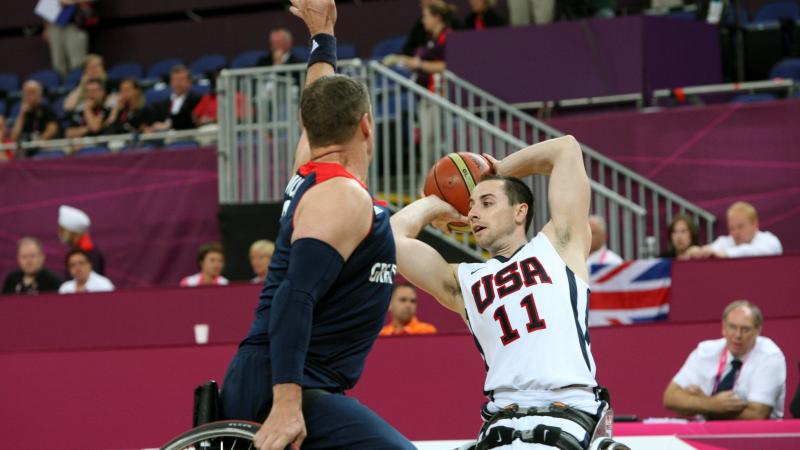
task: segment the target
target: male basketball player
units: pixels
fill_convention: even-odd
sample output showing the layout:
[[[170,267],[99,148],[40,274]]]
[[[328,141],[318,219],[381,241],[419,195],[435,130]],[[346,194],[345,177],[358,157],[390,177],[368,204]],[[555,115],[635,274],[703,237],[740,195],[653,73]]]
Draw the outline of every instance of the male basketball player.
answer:
[[[488,156],[496,175],[485,177],[471,193],[468,217],[461,217],[452,206],[434,196],[417,200],[393,216],[391,221],[397,248],[399,272],[409,281],[432,294],[441,304],[464,317],[486,363],[487,373],[484,389],[490,400],[481,411],[486,421],[480,433],[477,448],[525,449],[546,446],[579,450],[587,447],[596,425],[607,404],[602,398],[595,379],[595,364],[590,350],[587,320],[589,290],[586,263],[591,237],[588,221],[590,189],[579,145],[573,137],[565,136],[527,147],[499,161]],[[478,244],[491,253],[491,259],[484,263],[449,264],[431,247],[415,238],[425,225],[432,222],[441,228],[451,221],[468,222]],[[530,242],[525,234],[533,219],[533,197],[529,188],[517,178],[534,174],[549,175],[549,210],[552,218]]]
[[[364,85],[343,76],[334,75],[336,49],[333,31],[337,11],[333,0],[292,0],[292,12],[304,20],[313,38],[308,71],[308,83],[301,97],[301,115],[304,131],[297,153],[298,170],[287,186],[276,246],[252,326],[227,371],[222,392],[222,413],[225,418],[264,421],[253,441],[259,450],[282,450],[288,446],[306,449],[414,449],[401,434],[357,401],[341,394],[354,386],[361,374],[366,357],[383,324],[391,293],[396,264],[388,210],[374,201],[364,185],[373,150],[373,124],[368,94]]]

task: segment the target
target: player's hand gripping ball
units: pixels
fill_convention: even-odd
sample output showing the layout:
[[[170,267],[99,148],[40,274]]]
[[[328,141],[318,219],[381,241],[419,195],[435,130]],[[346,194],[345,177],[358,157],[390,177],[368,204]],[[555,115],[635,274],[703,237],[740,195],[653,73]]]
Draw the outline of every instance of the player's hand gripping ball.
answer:
[[[449,154],[439,160],[430,170],[426,179],[423,191],[425,196],[435,195],[450,204],[461,214],[467,216],[469,209],[469,199],[472,191],[480,180],[485,176],[493,174],[493,166],[486,157],[478,154],[466,152],[460,152]],[[449,223],[450,230],[467,233],[471,231],[469,225],[460,222]]]

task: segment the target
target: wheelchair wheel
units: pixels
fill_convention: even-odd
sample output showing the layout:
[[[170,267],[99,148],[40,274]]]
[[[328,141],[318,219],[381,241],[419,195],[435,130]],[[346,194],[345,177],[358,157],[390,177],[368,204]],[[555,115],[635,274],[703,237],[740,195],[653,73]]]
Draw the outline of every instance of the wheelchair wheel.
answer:
[[[206,424],[192,429],[182,434],[163,446],[160,450],[232,450],[245,450],[254,448],[252,440],[261,425],[257,423],[244,421],[219,421]]]

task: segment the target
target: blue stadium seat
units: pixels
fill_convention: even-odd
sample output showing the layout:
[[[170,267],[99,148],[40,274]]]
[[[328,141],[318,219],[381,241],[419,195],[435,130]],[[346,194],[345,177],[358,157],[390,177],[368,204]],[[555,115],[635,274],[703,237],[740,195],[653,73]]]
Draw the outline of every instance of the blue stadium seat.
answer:
[[[20,78],[17,74],[13,73],[0,73],[0,92],[5,93],[14,92],[19,90],[21,86],[20,83]]]
[[[160,102],[169,98],[171,94],[171,90],[165,86],[160,88],[154,87],[146,91],[144,95],[145,95],[146,104],[149,105]]]
[[[32,159],[49,159],[62,158],[68,155],[62,150],[58,149],[53,150],[39,150],[36,154],[32,156]]]
[[[672,18],[689,21],[695,20],[695,12],[691,11],[680,10],[678,11],[670,12],[668,16]]]
[[[44,88],[49,91],[58,89],[61,83],[60,75],[54,70],[43,70],[32,73],[28,77],[28,79],[32,79],[37,81],[41,83]]]
[[[61,118],[65,116],[64,103],[67,95],[63,95],[56,99],[56,100],[53,105],[54,112],[55,112],[58,118]]]
[[[756,12],[753,22],[757,23],[772,22],[778,21],[783,18],[786,18],[794,20],[800,19],[800,7],[796,1],[792,0],[783,0],[764,4]]]
[[[399,36],[380,40],[375,46],[372,51],[371,58],[376,59],[380,59],[391,54],[398,54],[402,53],[402,48],[405,42],[406,38],[405,36]]]
[[[224,68],[228,65],[227,59],[224,55],[218,54],[209,54],[200,57],[191,63],[190,67],[190,71],[192,75],[204,76],[215,72]]]
[[[6,110],[7,108],[7,104],[6,100],[0,100],[0,116],[5,116]]]
[[[242,68],[253,67],[257,66],[258,62],[261,58],[266,56],[268,52],[264,50],[251,50],[240,53],[233,60],[230,67],[234,69],[238,68]]]
[[[131,78],[138,79],[142,78],[144,74],[144,70],[141,64],[135,63],[121,63],[110,68],[107,74],[109,80],[115,84],[126,78]]]
[[[769,77],[774,78],[792,79],[799,83],[800,83],[800,58],[789,58],[781,61],[771,69]]]
[[[168,58],[156,62],[151,65],[147,70],[146,75],[147,78],[158,78],[162,79],[166,81],[171,70],[175,65],[183,64],[183,60],[179,58]]]
[[[83,68],[77,68],[70,71],[64,79],[61,88],[66,91],[70,91],[76,87],[80,82],[83,75]]]
[[[356,47],[354,44],[347,43],[337,42],[337,59],[350,59],[357,58],[358,55]]]
[[[17,118],[19,114],[21,106],[21,102],[19,101],[15,101],[8,109],[8,114],[6,117],[13,119]]]
[[[201,97],[211,92],[211,85],[208,83],[197,83],[192,86],[191,91],[192,92]]]
[[[758,93],[756,94],[745,94],[737,96],[731,100],[731,103],[755,103],[759,102],[772,101],[776,99],[774,95],[766,93]]]
[[[735,25],[735,9],[731,7],[728,7],[722,20],[723,25]],[[747,10],[744,6],[740,6],[740,15],[741,25],[747,25],[749,22],[749,15]]]
[[[180,141],[175,141],[165,145],[164,148],[169,149],[192,149],[199,148],[199,144],[193,140],[178,140]]]
[[[111,153],[108,147],[100,145],[97,146],[91,146],[82,148],[78,150],[75,154],[77,156],[84,156]]]
[[[308,47],[306,46],[294,46],[291,50],[292,54],[296,56],[299,59],[303,61],[307,61],[309,57],[310,52]]]

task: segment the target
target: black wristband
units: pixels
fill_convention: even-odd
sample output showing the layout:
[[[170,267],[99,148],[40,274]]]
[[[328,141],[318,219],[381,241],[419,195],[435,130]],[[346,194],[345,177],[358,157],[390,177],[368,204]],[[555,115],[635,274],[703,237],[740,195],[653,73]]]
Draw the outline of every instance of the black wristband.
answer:
[[[308,67],[309,67],[316,63],[323,62],[329,64],[336,70],[337,68],[337,56],[336,39],[333,35],[322,33],[312,36],[310,43],[310,54],[308,62]]]

